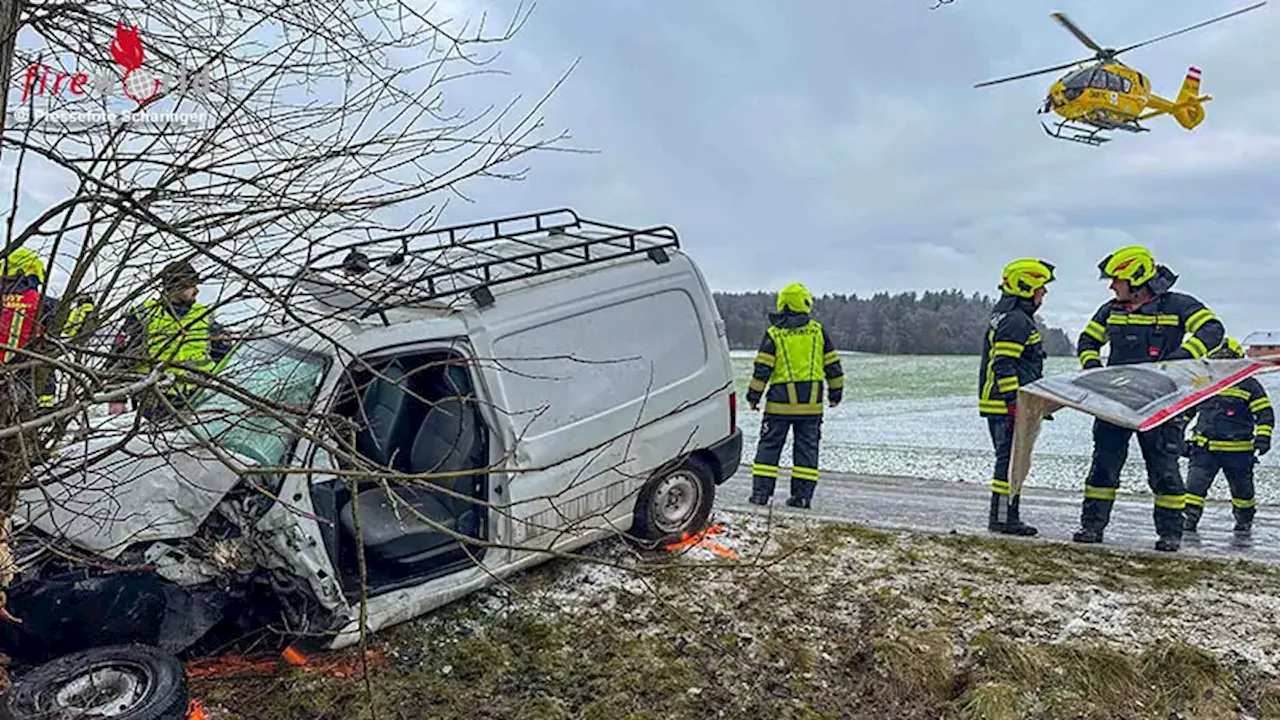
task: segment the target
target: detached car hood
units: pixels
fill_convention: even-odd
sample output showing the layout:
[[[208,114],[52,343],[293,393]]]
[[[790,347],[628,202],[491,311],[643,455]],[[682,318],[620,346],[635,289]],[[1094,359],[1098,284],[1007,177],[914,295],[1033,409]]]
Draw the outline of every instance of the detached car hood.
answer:
[[[1010,472],[1010,483],[1015,494],[1021,487],[1030,469],[1032,451],[1045,416],[1065,407],[1073,408],[1115,425],[1142,432],[1155,428],[1241,381],[1262,372],[1280,370],[1280,363],[1244,359],[1193,359],[1117,366],[1072,372],[1047,377],[1019,388]]]
[[[142,542],[190,537],[240,479],[238,475],[183,431],[135,435],[122,447],[102,455],[126,435],[113,432],[62,447],[54,461],[52,476],[59,477],[74,469],[69,477],[21,493],[15,516],[18,525],[28,524],[47,534],[112,560],[130,546]],[[254,462],[235,453],[235,460],[247,466]],[[95,459],[86,467],[86,457]]]

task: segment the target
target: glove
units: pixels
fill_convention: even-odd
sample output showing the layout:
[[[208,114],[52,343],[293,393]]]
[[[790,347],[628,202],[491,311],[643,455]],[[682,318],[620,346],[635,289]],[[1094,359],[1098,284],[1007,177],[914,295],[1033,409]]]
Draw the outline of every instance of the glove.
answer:
[[[1255,449],[1257,456],[1261,457],[1265,455],[1269,452],[1271,443],[1270,437],[1266,436],[1261,436],[1255,439]]]

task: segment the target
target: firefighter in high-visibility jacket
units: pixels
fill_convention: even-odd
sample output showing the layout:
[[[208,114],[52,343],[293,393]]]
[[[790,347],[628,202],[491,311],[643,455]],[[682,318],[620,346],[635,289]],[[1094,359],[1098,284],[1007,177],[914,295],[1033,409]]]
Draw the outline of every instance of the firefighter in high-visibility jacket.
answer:
[[[819,445],[824,412],[823,393],[832,408],[841,402],[844,376],[837,350],[821,324],[812,318],[813,297],[802,284],[790,284],[780,292],[776,301],[777,313],[769,315],[770,323],[759,346],[747,395],[750,408],[756,411],[763,395],[765,402],[760,437],[752,468],[753,487],[749,502],[758,505],[766,505],[772,496],[779,473],[779,462],[788,434],[792,430],[793,454],[790,496],[785,504],[792,507],[809,509],[819,477]]]
[[[1004,268],[1000,288],[1003,294],[994,307],[985,333],[983,354],[979,370],[979,415],[986,418],[995,454],[988,525],[988,531],[1023,536],[1037,535],[1037,528],[1020,521],[1020,494],[1012,494],[1008,474],[1011,456],[1019,386],[1039,380],[1043,375],[1045,353],[1041,336],[1034,319],[1047,291],[1046,285],[1054,280],[1054,266],[1043,260],[1032,258],[1022,258],[1013,261]]]
[[[1108,366],[1204,357],[1218,348],[1225,340],[1225,328],[1210,309],[1192,295],[1170,291],[1178,277],[1164,265],[1158,265],[1147,247],[1132,246],[1119,249],[1099,262],[1100,278],[1109,280],[1115,297],[1097,310],[1078,339],[1077,353],[1083,369],[1101,368],[1100,351],[1104,344],[1110,344]],[[1138,436],[1154,500],[1153,519],[1158,539],[1154,547],[1161,551],[1177,551],[1181,544],[1185,503],[1185,488],[1178,463],[1186,425],[1176,418]],[[1098,419],[1093,424],[1093,455],[1085,486],[1080,529],[1073,536],[1074,542],[1099,543],[1108,524],[1133,431]]]
[[[113,345],[113,352],[123,364],[140,373],[150,372],[155,364],[163,364],[173,380],[166,390],[166,399],[179,409],[190,403],[200,386],[189,378],[191,372],[211,372],[216,365],[215,353],[209,338],[218,331],[210,309],[196,300],[200,278],[192,265],[184,260],[168,264],[161,273],[162,293],[160,297],[148,300],[127,315]],[[164,407],[154,396],[140,402],[145,416],[164,415]]]
[[[1197,423],[1184,446],[1184,454],[1189,460],[1186,486],[1184,532],[1196,532],[1208,491],[1219,470],[1226,476],[1232,498],[1235,535],[1242,539],[1250,537],[1255,513],[1254,467],[1257,458],[1269,452],[1275,418],[1271,402],[1261,383],[1256,378],[1247,378],[1193,408],[1183,419],[1187,423],[1198,414]],[[1216,358],[1242,358],[1244,353],[1235,338],[1228,338],[1220,349],[1210,356]]]
[[[19,246],[3,259],[3,274],[0,278],[0,293],[3,297],[3,308],[0,312],[0,364],[18,364],[31,359],[16,350],[26,347],[43,334],[50,319],[56,311],[56,302],[41,293],[45,277],[45,265],[37,253]],[[33,402],[35,406],[47,408],[54,404],[56,387],[51,368],[44,368],[42,373],[28,368],[15,377],[6,372],[6,382],[12,382],[19,391],[19,403]]]

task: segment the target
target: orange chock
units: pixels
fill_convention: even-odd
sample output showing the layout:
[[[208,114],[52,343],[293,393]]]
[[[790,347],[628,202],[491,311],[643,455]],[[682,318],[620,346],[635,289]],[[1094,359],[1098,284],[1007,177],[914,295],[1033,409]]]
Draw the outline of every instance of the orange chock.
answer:
[[[294,666],[303,666],[307,664],[308,660],[306,656],[290,646],[283,651],[282,656],[283,660],[287,663]]]

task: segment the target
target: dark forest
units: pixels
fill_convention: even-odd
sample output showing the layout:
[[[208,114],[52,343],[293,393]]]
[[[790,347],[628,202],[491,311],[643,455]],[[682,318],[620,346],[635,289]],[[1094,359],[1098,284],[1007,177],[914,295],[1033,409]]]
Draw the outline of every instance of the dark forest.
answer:
[[[981,353],[986,325],[996,299],[975,293],[969,296],[958,290],[879,294],[861,298],[855,295],[826,295],[816,298],[813,316],[823,324],[839,350],[886,354],[937,355],[975,355]],[[775,311],[776,294],[763,292],[743,293],[718,293],[714,295],[720,312],[726,323],[729,344],[732,349],[756,349],[768,323],[767,314]],[[1047,352],[1051,355],[1074,355],[1074,343],[1062,329],[1048,327],[1037,317]]]

